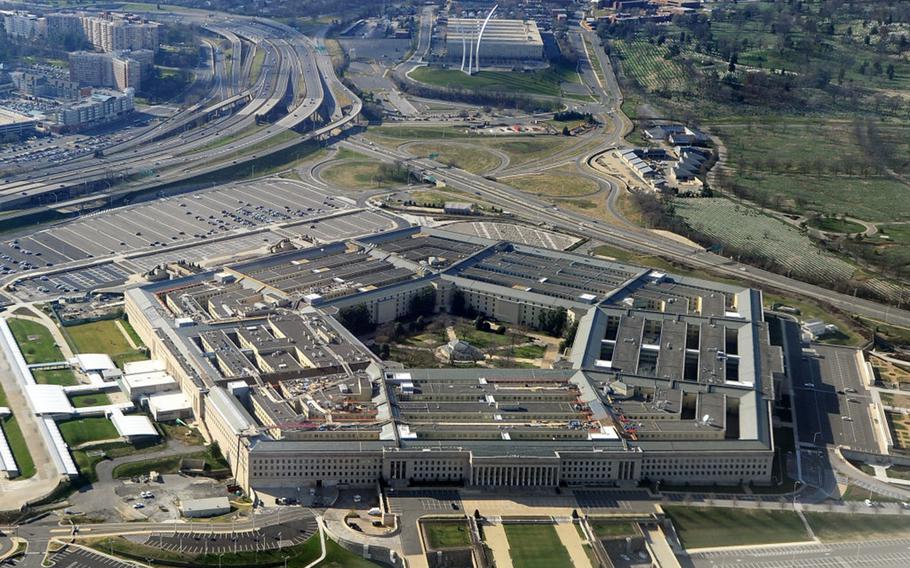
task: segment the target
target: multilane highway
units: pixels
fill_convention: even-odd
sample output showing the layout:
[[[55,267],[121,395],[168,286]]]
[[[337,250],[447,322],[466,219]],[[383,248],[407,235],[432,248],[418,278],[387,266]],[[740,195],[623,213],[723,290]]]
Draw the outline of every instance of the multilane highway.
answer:
[[[246,52],[246,60],[236,59],[229,72],[215,61],[215,73],[221,85],[232,84],[231,88],[225,95],[238,90],[240,83],[249,77],[253,52],[242,48],[241,37],[265,51],[262,71],[255,85],[222,102],[207,106],[198,105],[178,118],[152,128],[131,140],[106,150],[103,157],[81,157],[77,170],[72,161],[34,173],[10,176],[0,191],[0,209],[11,209],[31,199],[40,199],[57,207],[185,180],[232,165],[241,164],[280,150],[349,122],[360,111],[360,101],[342,85],[334,74],[330,58],[310,40],[295,30],[275,22],[247,19],[227,19],[208,26],[214,32],[224,34],[231,40],[233,53]],[[298,130],[309,120],[314,121],[319,108],[327,108],[333,122],[307,136],[285,136],[269,145],[269,140],[291,130]],[[185,127],[212,112],[217,112],[225,105],[244,104],[240,109],[226,116],[185,131]],[[284,114],[271,126],[257,126],[257,117],[276,113]],[[350,105],[346,115],[334,101],[335,94],[342,96]],[[111,189],[98,193],[90,193],[89,186],[101,182]],[[41,208],[32,207],[17,214],[33,213]],[[253,148],[263,148],[257,155]]]

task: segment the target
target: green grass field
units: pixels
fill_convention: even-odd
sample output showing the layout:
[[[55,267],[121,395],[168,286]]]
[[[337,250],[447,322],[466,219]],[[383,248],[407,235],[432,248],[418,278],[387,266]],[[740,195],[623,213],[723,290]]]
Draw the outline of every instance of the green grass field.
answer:
[[[690,507],[668,506],[664,508],[673,523],[684,547],[691,549],[697,548],[764,544],[806,541],[808,536],[799,517],[791,511],[742,509],[707,507]]]
[[[770,124],[753,124],[741,121],[713,124],[710,129],[721,138],[728,149],[728,166],[732,169],[735,182],[761,196],[776,208],[803,213],[814,211],[827,215],[846,215],[870,221],[888,221],[910,219],[910,200],[905,199],[907,188],[904,184],[875,169],[878,158],[866,152],[867,141],[858,137],[854,124],[838,120],[794,120],[790,121],[775,121]]]
[[[144,344],[142,340],[128,320],[122,319],[118,321],[122,327],[126,330],[127,334],[137,346],[143,346]]]
[[[816,536],[824,542],[858,541],[895,538],[906,538],[910,533],[910,519],[903,516],[854,515],[841,513],[819,513],[807,512],[805,515]]]
[[[143,351],[134,349],[118,325],[120,323],[133,340],[141,346],[141,341],[126,321],[118,320],[101,320],[99,321],[61,328],[75,353],[105,353],[110,355],[115,364],[122,368],[125,362],[144,360],[148,358]]]
[[[101,417],[89,417],[85,418],[59,422],[58,426],[63,437],[69,446],[78,446],[87,442],[120,438],[117,430],[109,419]]]
[[[7,321],[27,363],[31,364],[61,361],[64,357],[49,330],[40,323],[11,317]]]
[[[327,182],[342,188],[353,189],[371,189],[388,186],[389,182],[382,179],[380,169],[381,163],[373,160],[357,160],[340,162],[331,165],[322,171],[322,178]]]
[[[528,72],[504,71],[482,71],[470,76],[457,69],[443,69],[431,67],[417,67],[410,75],[414,80],[439,87],[477,91],[500,92],[522,95],[541,95],[558,97],[562,95],[561,83],[580,83],[580,78],[574,69],[562,68],[552,68],[544,70]]]
[[[15,414],[0,420],[0,425],[6,438],[20,471],[20,477],[17,479],[26,479],[32,476],[37,472],[31,455],[22,432],[19,426]],[[5,393],[0,387],[0,406],[8,407],[8,401]]]
[[[254,53],[252,62],[250,67],[249,80],[249,84],[255,84],[256,80],[259,78],[265,58],[265,50],[261,48],[257,47]]]
[[[486,139],[479,142],[499,150],[508,155],[510,159],[510,167],[536,162],[560,152],[568,150],[572,147],[579,144],[579,139],[574,137],[552,136],[525,136],[521,137],[502,137]],[[581,148],[587,147],[585,143]]]
[[[628,536],[634,536],[638,534],[635,523],[627,522],[598,522],[592,521],[591,526],[596,536],[602,539],[621,538]]]
[[[501,180],[511,186],[533,194],[554,197],[576,197],[596,192],[598,188],[597,182],[578,175],[544,172],[539,174],[511,177]]]
[[[434,522],[425,522],[421,524],[427,542],[430,548],[435,549],[462,548],[471,546],[471,537],[466,523],[462,521],[460,522]]]
[[[527,342],[530,338],[521,334],[514,334],[510,332],[501,335],[493,332],[475,330],[473,323],[463,323],[455,326],[456,335],[461,339],[466,341],[479,349],[483,349],[509,346],[513,344],[519,344]]]
[[[33,377],[38,384],[52,384],[64,386],[70,386],[78,384],[75,375],[72,370],[68,369],[40,370],[32,370]]]
[[[102,320],[94,322],[65,327],[64,332],[71,344],[74,351],[81,353],[106,353],[112,355],[136,351],[131,346],[121,330],[117,325],[117,320]]]
[[[545,347],[541,345],[523,345],[514,348],[513,356],[517,358],[536,359],[543,357],[545,351]]]
[[[571,568],[573,564],[554,527],[547,524],[505,524],[504,527],[509,544],[509,552],[514,568]]]
[[[79,408],[107,405],[111,404],[111,401],[107,394],[101,393],[93,393],[91,394],[82,394],[70,396],[70,401],[74,408]]]
[[[899,271],[900,276],[906,278],[910,264],[910,224],[887,224],[878,226],[880,235],[865,239],[856,247],[872,249],[867,254],[878,261],[878,263],[892,271]]]
[[[844,219],[829,217],[822,217],[820,218],[812,218],[806,223],[809,227],[828,232],[847,233],[860,233],[866,228],[861,224]]]
[[[435,160],[441,163],[449,165],[474,173],[480,173],[488,171],[500,165],[501,161],[498,157],[478,146],[474,145],[470,146],[450,143],[420,143],[408,147],[409,152],[419,157],[427,157],[433,154],[437,154]]]

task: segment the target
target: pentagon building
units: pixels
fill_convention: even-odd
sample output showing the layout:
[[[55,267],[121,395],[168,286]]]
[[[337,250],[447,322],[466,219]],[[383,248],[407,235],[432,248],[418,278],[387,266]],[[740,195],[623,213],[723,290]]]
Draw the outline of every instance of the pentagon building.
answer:
[[[373,237],[283,253],[189,277],[146,285],[126,291],[128,317],[144,341],[180,382],[208,436],[219,444],[239,484],[249,491],[285,486],[371,485],[382,479],[394,485],[448,482],[474,486],[634,485],[642,480],[698,484],[771,483],[774,454],[771,407],[783,364],[780,349],[771,345],[760,292],[587,257],[423,228],[409,228]],[[459,368],[410,369],[379,359],[339,322],[339,315],[352,306],[364,306],[375,324],[405,317],[411,297],[430,290],[438,312],[446,312],[454,298],[497,321],[534,327],[542,311],[563,308],[578,330],[570,354],[549,369]]]

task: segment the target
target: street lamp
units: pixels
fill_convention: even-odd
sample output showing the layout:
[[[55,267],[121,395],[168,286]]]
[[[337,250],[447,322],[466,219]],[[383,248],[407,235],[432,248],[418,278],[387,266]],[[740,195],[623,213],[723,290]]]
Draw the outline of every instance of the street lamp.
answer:
[[[800,484],[804,485],[802,481],[797,479],[794,483],[793,500],[792,498],[793,504],[793,508],[795,512],[797,511],[796,507],[796,503],[798,495],[798,488]]]

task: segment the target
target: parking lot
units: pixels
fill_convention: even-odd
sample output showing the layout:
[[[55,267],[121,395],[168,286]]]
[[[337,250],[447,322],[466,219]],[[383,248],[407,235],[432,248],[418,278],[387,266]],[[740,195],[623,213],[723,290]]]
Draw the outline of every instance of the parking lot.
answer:
[[[191,193],[93,214],[20,237],[12,237],[0,242],[0,275],[18,274],[33,269],[53,267],[64,263],[105,257],[145,249],[161,248],[249,230],[266,225],[292,222],[351,208],[351,202],[328,195],[323,191],[300,182],[275,178],[225,186],[215,189]]]
[[[362,236],[396,228],[396,221],[389,217],[372,211],[360,211],[311,222],[304,222],[284,227],[281,231],[319,243],[324,243],[357,236]]]
[[[205,523],[200,523],[193,527],[189,527],[185,524],[176,526],[175,530],[158,532],[148,536],[144,544],[171,551],[192,554],[216,554],[275,549],[298,545],[309,539],[318,529],[314,515],[310,514],[300,518],[252,530],[218,533],[206,529]]]
[[[877,453],[879,449],[874,433],[870,410],[871,397],[862,382],[854,349],[817,344],[812,344],[815,354],[806,351],[802,359],[802,372],[794,383],[795,399],[800,444],[845,446],[853,449]]]
[[[217,497],[225,495],[225,488],[223,484],[207,478],[196,478],[183,476],[176,474],[164,474],[159,482],[135,482],[130,480],[118,481],[114,491],[119,500],[116,504],[106,503],[99,503],[100,507],[107,508],[113,506],[129,519],[161,522],[172,521],[180,518],[180,502],[184,500]],[[90,503],[80,505],[88,514],[99,515],[102,511],[95,511]],[[151,497],[142,497],[143,492],[149,492]]]
[[[615,513],[619,511],[634,512],[649,512],[653,510],[653,506],[650,501],[651,497],[647,491],[635,490],[611,490],[578,490],[574,492],[576,501],[581,509],[586,513]]]
[[[702,568],[719,568],[723,567],[756,568],[902,568],[910,565],[910,541],[899,539],[885,541],[853,543],[814,544],[751,548],[743,547],[727,550],[692,554],[690,558],[680,560],[683,566]]]
[[[19,293],[24,299],[33,300],[40,300],[56,297],[66,293],[76,293],[121,284],[133,271],[111,262],[107,262],[89,267],[71,270],[52,275],[32,278],[22,281],[19,286]]]
[[[464,234],[496,240],[507,240],[518,243],[555,250],[566,250],[581,239],[572,236],[515,224],[483,222],[460,222],[446,225],[441,228]]]
[[[55,568],[135,568],[138,564],[130,563],[123,561],[115,560],[103,555],[94,553],[84,549],[70,546],[53,555],[51,559]]]

